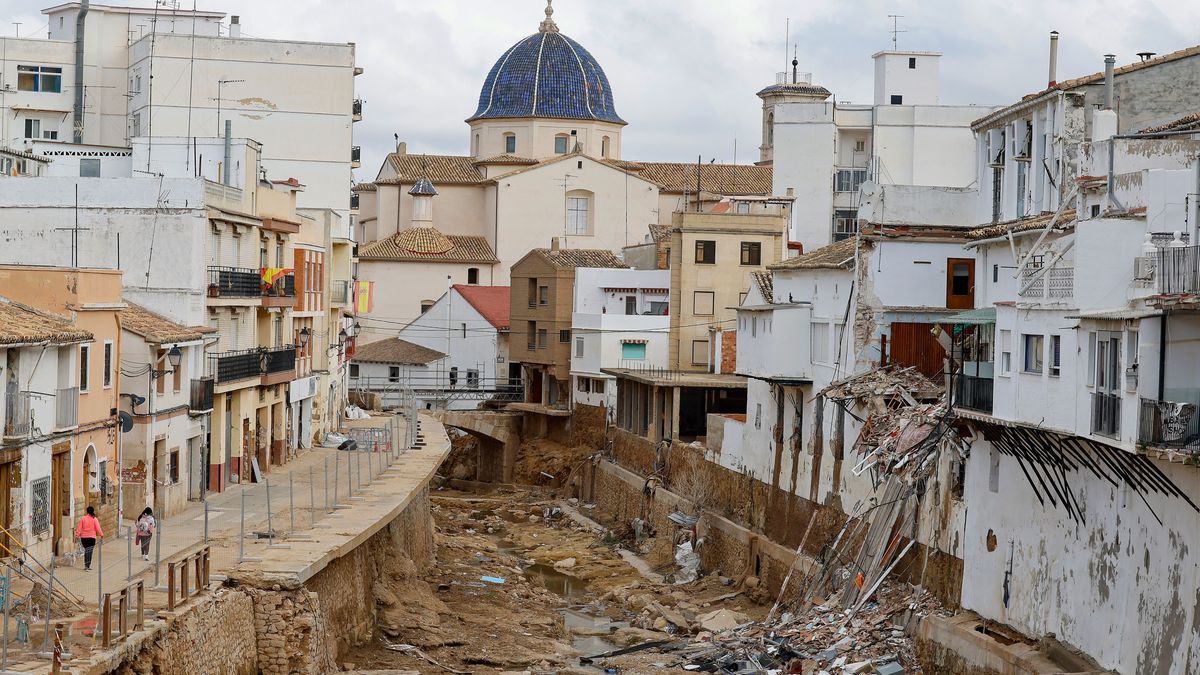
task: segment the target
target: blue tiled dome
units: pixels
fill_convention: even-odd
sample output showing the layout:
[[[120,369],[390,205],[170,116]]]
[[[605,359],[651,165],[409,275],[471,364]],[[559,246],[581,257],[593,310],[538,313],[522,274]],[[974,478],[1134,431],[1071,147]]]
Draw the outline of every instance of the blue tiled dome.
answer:
[[[551,21],[549,30],[544,22],[542,30],[519,41],[502,55],[489,72],[481,90],[477,111],[467,121],[492,118],[537,117],[594,120],[626,124],[616,113],[608,80],[602,68],[589,52],[578,43],[558,32]]]

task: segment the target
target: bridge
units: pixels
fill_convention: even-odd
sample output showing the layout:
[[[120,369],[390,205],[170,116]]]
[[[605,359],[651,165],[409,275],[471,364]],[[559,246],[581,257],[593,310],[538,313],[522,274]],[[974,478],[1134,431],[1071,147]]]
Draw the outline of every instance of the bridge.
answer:
[[[476,481],[511,483],[521,438],[522,420],[523,416],[520,412],[447,410],[437,413],[437,417],[442,424],[468,433],[475,437],[479,442]]]

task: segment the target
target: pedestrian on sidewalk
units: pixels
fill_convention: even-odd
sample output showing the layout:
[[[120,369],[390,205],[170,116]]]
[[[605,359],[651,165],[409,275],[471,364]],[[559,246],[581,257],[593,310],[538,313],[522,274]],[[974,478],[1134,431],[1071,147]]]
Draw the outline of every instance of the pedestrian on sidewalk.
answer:
[[[80,542],[84,550],[85,571],[90,571],[93,552],[95,546],[104,536],[101,525],[95,514],[94,506],[88,506],[85,514],[80,520],[75,530],[75,536]]]
[[[148,554],[151,540],[155,533],[156,529],[156,522],[151,507],[146,507],[138,519],[136,525],[136,540],[140,547],[143,560],[149,561]]]

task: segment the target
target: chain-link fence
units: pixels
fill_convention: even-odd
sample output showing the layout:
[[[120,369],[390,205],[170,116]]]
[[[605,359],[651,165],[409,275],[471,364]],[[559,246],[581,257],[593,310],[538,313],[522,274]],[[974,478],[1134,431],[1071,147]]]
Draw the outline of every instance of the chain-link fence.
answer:
[[[416,409],[410,405],[402,414],[368,420],[347,435],[356,443],[342,445],[348,449],[320,448],[307,449],[285,464],[265,467],[259,481],[232,486],[157,519],[151,536],[140,535],[135,524],[123,523],[120,533],[106,533],[89,552],[80,549],[42,562],[29,554],[0,558],[0,610],[4,617],[0,639],[0,674],[19,664],[41,661],[43,667],[54,654],[56,645],[77,656],[119,640],[138,626],[146,610],[171,607],[198,592],[209,579],[219,579],[242,562],[260,561],[267,551],[310,538],[326,517],[361,500],[360,494],[416,445]]]

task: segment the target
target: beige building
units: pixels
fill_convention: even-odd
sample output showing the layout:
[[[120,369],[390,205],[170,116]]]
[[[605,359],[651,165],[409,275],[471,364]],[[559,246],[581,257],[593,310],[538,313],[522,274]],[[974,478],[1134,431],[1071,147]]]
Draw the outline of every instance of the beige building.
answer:
[[[702,212],[681,212],[674,214],[670,243],[671,279],[669,368],[682,371],[707,371],[711,369],[714,331],[720,328],[734,328],[736,319],[735,310],[754,282],[753,273],[765,271],[768,265],[780,260],[783,256],[790,200],[782,200],[766,212],[739,213],[735,207],[722,213]]]

